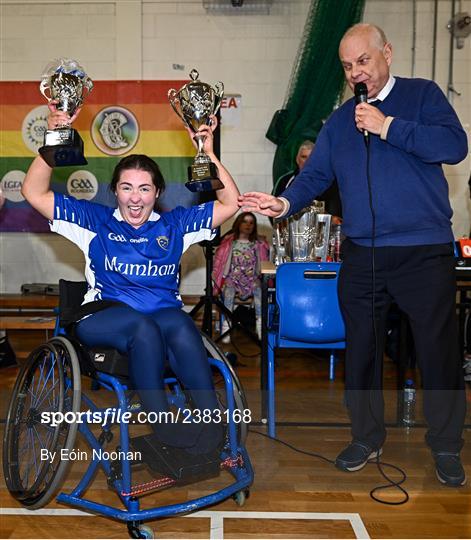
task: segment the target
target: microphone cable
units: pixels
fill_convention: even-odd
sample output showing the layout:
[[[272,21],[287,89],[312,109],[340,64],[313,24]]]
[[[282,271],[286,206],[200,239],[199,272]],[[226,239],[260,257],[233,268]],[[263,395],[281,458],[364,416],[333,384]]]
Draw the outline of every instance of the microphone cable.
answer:
[[[400,467],[380,460],[379,454],[373,459],[368,461],[368,463],[375,463],[380,474],[386,480],[386,484],[377,486],[370,491],[369,495],[375,501],[382,504],[394,506],[398,506],[407,503],[409,499],[409,495],[407,490],[401,486],[407,480],[407,475]],[[374,341],[373,387],[380,364],[378,337],[378,331],[376,323],[375,309],[376,301],[376,277],[375,254],[376,224],[376,216],[373,202],[371,177],[370,170],[370,134],[365,130],[363,130],[363,135],[366,148],[366,170],[369,206],[372,220],[371,253],[372,295],[372,318]],[[249,428],[249,431],[277,442],[285,446],[298,453],[319,459],[331,464],[335,465],[335,460],[330,459],[320,454],[300,449],[278,438],[273,438],[262,432]],[[398,501],[388,501],[378,496],[376,492],[392,488],[396,488],[403,494],[403,498]],[[355,87],[355,98],[357,103],[366,101],[367,90],[365,83],[358,83]],[[370,412],[378,427],[382,427],[374,412],[374,408],[372,404],[372,388],[369,393],[369,406]],[[386,474],[385,467],[392,469],[401,475],[400,479],[396,481]],[[380,391],[382,388],[382,375],[381,378]]]
[[[366,171],[368,194],[368,199],[372,222],[371,235],[371,263],[372,285],[372,319],[374,342],[373,382],[372,387],[369,391],[369,406],[370,412],[377,426],[383,428],[375,414],[372,402],[372,395],[378,371],[380,371],[381,381],[379,390],[381,391],[383,375],[381,367],[383,358],[379,358],[379,354],[378,331],[376,323],[376,314],[375,310],[376,302],[376,273],[375,256],[376,224],[376,215],[373,202],[371,175],[371,158],[370,135],[363,133],[366,147]],[[370,491],[370,497],[374,500],[383,504],[394,505],[398,505],[405,504],[409,499],[409,494],[401,485],[406,481],[407,477],[406,473],[398,466],[379,461],[379,453],[374,460],[380,473],[388,483],[384,485],[377,486]],[[394,488],[394,487],[401,491],[405,496],[399,501],[388,501],[377,496],[376,492],[383,490]],[[397,482],[390,478],[384,471],[384,465],[399,471],[402,476],[401,480]]]
[[[395,465],[385,462],[379,462],[379,456],[375,459],[368,462],[371,463],[376,463],[378,467],[379,472],[388,483],[384,485],[377,486],[370,491],[370,497],[375,501],[382,504],[391,505],[400,505],[405,503],[410,499],[407,491],[400,485],[406,481],[406,475],[402,469]],[[297,453],[298,453],[319,459],[335,466],[335,461],[326,457],[321,454],[301,449],[281,439],[275,437],[271,437],[267,434],[249,427],[249,432],[259,435],[284,446]],[[396,487],[406,495],[403,500],[395,502],[387,501],[376,496],[375,494],[378,490]],[[383,468],[388,467],[398,472],[402,477],[397,481],[393,480],[385,474]]]
[[[368,194],[368,199],[372,222],[371,259],[372,287],[372,318],[374,341],[373,387],[369,392],[369,406],[370,412],[378,427],[382,427],[374,412],[374,408],[372,404],[372,392],[378,371],[380,368],[380,364],[378,340],[378,331],[376,323],[375,311],[376,299],[376,277],[375,254],[376,224],[376,216],[373,201],[371,176],[370,171],[370,134],[364,129],[363,134],[366,150],[366,170]],[[369,494],[372,499],[377,502],[383,504],[396,506],[404,504],[409,500],[409,493],[401,486],[407,479],[406,473],[398,466],[388,463],[380,461],[379,453],[374,460],[369,460],[370,463],[375,463],[381,476],[386,480],[386,484],[377,486],[371,490]],[[262,432],[249,428],[249,431],[273,440],[285,446],[298,453],[317,458],[331,464],[335,465],[335,460],[332,460],[320,454],[300,449],[278,438],[272,438]],[[378,496],[376,492],[393,488],[397,488],[404,496],[398,501],[388,501]],[[355,88],[355,98],[357,103],[366,101],[367,90],[365,83],[359,83]],[[396,481],[386,474],[385,467],[392,469],[401,475],[400,479]]]

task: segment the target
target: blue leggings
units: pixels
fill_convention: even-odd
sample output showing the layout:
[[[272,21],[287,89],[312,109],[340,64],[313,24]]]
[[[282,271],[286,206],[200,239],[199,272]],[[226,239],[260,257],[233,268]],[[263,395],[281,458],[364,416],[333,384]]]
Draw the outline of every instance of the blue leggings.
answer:
[[[164,373],[167,356],[170,365],[177,378],[190,393],[195,407],[200,410],[208,409],[212,411],[219,409],[215,393],[207,354],[198,330],[189,315],[179,308],[165,308],[149,315],[141,313],[127,306],[116,306],[98,312],[79,322],[76,327],[77,337],[87,346],[106,346],[118,349],[123,354],[127,354],[129,359],[129,374],[132,385],[138,392],[144,409],[149,412],[169,411],[169,407],[164,388]],[[201,425],[189,425],[184,436],[186,443],[181,442],[180,432],[182,426],[153,424],[154,432],[165,442],[181,447],[191,446],[201,434]]]

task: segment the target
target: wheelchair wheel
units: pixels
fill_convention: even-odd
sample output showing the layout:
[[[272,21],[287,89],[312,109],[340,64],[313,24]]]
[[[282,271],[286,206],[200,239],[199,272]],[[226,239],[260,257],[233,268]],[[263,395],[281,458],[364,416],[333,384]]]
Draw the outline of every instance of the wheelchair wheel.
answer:
[[[222,361],[230,372],[232,377],[233,387],[233,392],[235,405],[235,409],[241,412],[248,408],[246,397],[241,383],[236,373],[222,350],[205,334],[201,332],[202,339],[208,355],[212,358]],[[239,442],[241,445],[245,445],[248,432],[249,424],[242,422],[237,423],[238,428]],[[216,383],[216,391],[218,395],[218,399],[222,407],[225,408],[225,400],[223,396],[222,389],[224,385],[223,381]]]
[[[70,461],[61,459],[61,451],[73,449],[78,426],[77,422],[70,421],[52,422],[52,416],[46,417],[43,413],[75,413],[79,411],[81,398],[80,367],[76,352],[68,340],[62,337],[56,337],[32,352],[20,372],[12,394],[7,417],[3,446],[3,467],[7,488],[16,499],[31,510],[41,508],[50,501],[61,484]]]

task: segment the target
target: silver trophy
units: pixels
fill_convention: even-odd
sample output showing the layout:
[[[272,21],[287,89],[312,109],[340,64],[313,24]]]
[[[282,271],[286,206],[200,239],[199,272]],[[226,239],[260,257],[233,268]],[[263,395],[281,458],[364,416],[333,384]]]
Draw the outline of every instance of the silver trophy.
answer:
[[[174,110],[186,126],[196,133],[202,125],[210,125],[210,116],[216,114],[222,102],[224,87],[222,82],[216,83],[214,87],[198,80],[199,74],[197,70],[193,69],[190,74],[191,81],[183,86],[180,90],[170,89],[168,93],[168,98]],[[216,190],[225,187],[218,177],[217,167],[203,151],[204,136],[194,135],[198,145],[198,152],[193,163],[188,169],[188,181],[185,185],[190,191],[195,192]]]
[[[323,253],[320,248],[324,245],[325,238],[320,236],[324,233],[324,227],[319,220],[320,216],[324,216],[325,206],[324,202],[313,200],[311,205],[303,209],[299,212],[287,218],[276,220],[274,224],[274,230],[275,264],[278,265],[284,262],[303,262],[321,260],[326,260],[317,258],[322,257]]]
[[[40,91],[47,100],[56,102],[56,109],[67,112],[71,117],[82,104],[84,99],[91,91],[93,87],[93,83],[76,60],[60,58],[49,63],[46,67],[41,78]],[[39,152],[48,165],[52,167],[82,165],[87,163],[83,150],[83,141],[77,131],[70,127],[69,123],[50,130],[46,130],[44,138],[44,146],[39,148]]]

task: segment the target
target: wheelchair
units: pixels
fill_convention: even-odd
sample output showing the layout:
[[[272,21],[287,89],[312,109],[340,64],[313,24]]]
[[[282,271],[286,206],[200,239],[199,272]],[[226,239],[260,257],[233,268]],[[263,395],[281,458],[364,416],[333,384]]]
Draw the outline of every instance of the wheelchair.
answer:
[[[130,538],[153,538],[153,532],[143,521],[192,512],[231,497],[241,506],[249,495],[249,488],[253,481],[253,471],[245,446],[248,429],[248,418],[242,418],[248,409],[244,391],[236,374],[222,352],[206,335],[202,336],[212,370],[219,381],[215,386],[223,423],[223,440],[216,450],[202,455],[191,455],[183,449],[156,443],[154,436],[149,434],[131,438],[132,422],[123,422],[124,413],[133,418],[142,408],[130,386],[127,371],[127,358],[114,349],[87,348],[61,326],[62,315],[68,310],[79,308],[87,283],[61,280],[59,313],[53,338],[33,351],[19,373],[10,401],[3,444],[3,465],[6,484],[10,494],[27,509],[36,510],[48,504],[62,487],[71,461],[60,457],[73,451],[78,431],[82,435],[92,452],[86,472],[75,488],[69,493],[59,493],[56,500],[90,512],[126,522]],[[142,510],[140,500],[146,494],[218,476],[223,470],[228,471],[230,483],[217,491],[195,499]],[[119,508],[88,499],[83,496],[100,468],[104,472],[109,488],[116,493],[122,504]],[[191,411],[191,397],[173,373],[165,376],[166,394],[170,406]],[[82,375],[92,380],[92,388],[113,391],[117,402],[116,407],[99,407],[81,389]],[[100,425],[89,422],[69,421],[80,413],[88,413],[87,420],[97,414],[102,421]],[[133,484],[134,471],[144,468],[151,481]],[[141,459],[134,460],[132,449],[140,449]],[[46,418],[56,418],[55,422],[41,422]],[[118,445],[113,449],[112,442],[116,435]]]

